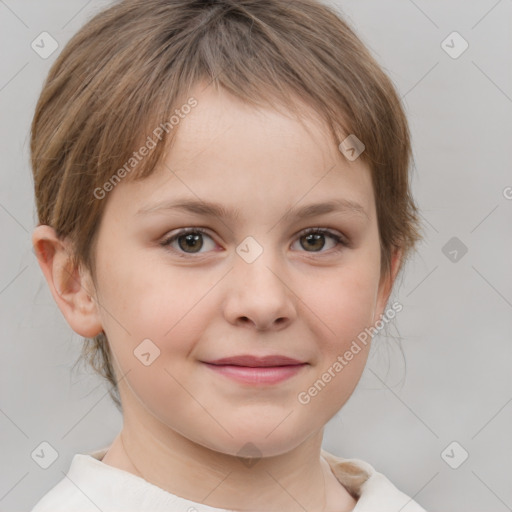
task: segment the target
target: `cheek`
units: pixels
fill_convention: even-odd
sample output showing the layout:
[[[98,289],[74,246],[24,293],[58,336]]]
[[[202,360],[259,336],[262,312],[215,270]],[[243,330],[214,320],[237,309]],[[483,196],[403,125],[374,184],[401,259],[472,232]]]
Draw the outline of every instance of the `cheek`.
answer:
[[[133,402],[135,397],[151,412],[168,424],[176,423],[175,410],[186,411],[185,417],[201,416],[201,409],[185,390],[183,386],[189,387],[186,377],[195,371],[194,363],[187,357],[212,319],[209,315],[218,314],[218,310],[207,306],[207,300],[202,300],[215,283],[207,279],[195,279],[193,285],[185,269],[165,267],[152,262],[137,261],[133,258],[124,258],[118,265],[105,265],[102,270],[102,295],[104,310],[105,329],[121,375],[126,375],[119,387],[125,390],[123,397],[127,404],[137,408],[138,404]],[[125,392],[128,385],[130,392]],[[179,420],[175,426],[179,427]]]
[[[314,289],[307,294],[304,301],[310,309],[305,308],[302,314],[309,319],[308,326],[317,344],[318,359],[314,377],[301,389],[302,394],[298,396],[299,407],[305,418],[316,418],[311,420],[312,424],[318,421],[327,423],[348,400],[357,384],[365,367],[370,347],[371,338],[365,330],[372,325],[378,274],[372,271],[365,271],[373,267],[354,265],[345,267],[325,280],[324,286]]]
[[[321,284],[317,281],[315,286],[308,286],[303,300],[309,308],[308,317],[312,318],[310,325],[315,331],[317,339],[323,340],[323,350],[329,353],[342,350],[366,328],[372,324],[376,303],[376,295],[378,283],[378,275],[371,265],[363,265],[361,259],[358,264],[345,266],[337,271],[327,274]],[[316,315],[316,323],[312,316]]]
[[[182,383],[183,376],[195,370],[189,356],[198,341],[219,312],[208,300],[208,293],[215,285],[215,280],[207,272],[202,280],[196,277],[192,280],[186,268],[166,266],[161,262],[138,259],[134,255],[120,259],[118,264],[105,264],[98,272],[99,278],[101,273],[104,328],[108,335],[110,345],[122,375],[129,374],[126,380],[135,392],[150,409],[157,408],[157,404],[177,404],[183,392],[174,376]],[[187,406],[185,402],[179,406]]]
[[[117,264],[106,262],[97,273],[102,284],[100,300],[108,311],[103,314],[106,321],[112,328],[116,328],[114,319],[119,320],[134,339],[154,338],[163,342],[175,337],[177,332],[198,328],[197,321],[205,319],[204,314],[198,315],[196,311],[201,310],[201,301],[210,289],[216,284],[206,273],[204,279],[195,277],[191,280],[192,269],[168,266],[162,263],[161,258],[154,260],[130,255],[119,259]]]

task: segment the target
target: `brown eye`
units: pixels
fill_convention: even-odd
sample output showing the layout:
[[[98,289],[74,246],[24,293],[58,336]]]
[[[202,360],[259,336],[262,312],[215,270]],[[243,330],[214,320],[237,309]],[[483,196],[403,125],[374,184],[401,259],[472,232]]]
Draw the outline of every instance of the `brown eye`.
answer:
[[[319,251],[324,247],[325,243],[325,235],[316,233],[311,233],[302,236],[300,240],[304,240],[304,243],[301,243],[302,247],[306,248],[310,248],[315,251]]]
[[[181,235],[177,237],[178,245],[185,251],[192,250],[192,252],[196,252],[201,249],[203,245],[202,234],[192,234],[190,233],[185,235]]]
[[[161,244],[162,246],[167,247],[180,254],[199,254],[205,244],[204,237],[211,238],[206,232],[206,231],[200,228],[187,228],[189,229],[182,230],[164,240]]]
[[[310,229],[302,233],[299,239],[301,247],[303,248],[308,252],[322,252],[320,253],[328,252],[329,247],[326,251],[322,251],[326,244],[326,238],[330,238],[333,243],[330,249],[338,250],[349,244],[340,236],[324,229],[316,228],[310,228]]]

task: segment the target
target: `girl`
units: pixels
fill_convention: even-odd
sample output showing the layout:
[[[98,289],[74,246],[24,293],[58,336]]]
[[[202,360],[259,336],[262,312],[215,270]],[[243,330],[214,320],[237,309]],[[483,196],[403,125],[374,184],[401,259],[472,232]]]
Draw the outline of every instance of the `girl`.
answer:
[[[83,511],[206,511],[415,512],[424,510],[364,461],[344,459],[322,450],[323,427],[349,399],[365,366],[372,336],[397,307],[387,305],[394,282],[419,238],[417,209],[411,196],[408,177],[411,149],[407,122],[394,87],[355,34],[334,11],[314,0],[143,0],[124,0],[101,12],[73,37],[52,67],[37,106],[32,127],[31,151],[39,224],[33,232],[33,246],[53,296],[71,328],[84,338],[84,355],[109,382],[111,396],[123,414],[123,428],[112,444],[91,454],[76,454],[66,477],[42,498],[32,512]]]

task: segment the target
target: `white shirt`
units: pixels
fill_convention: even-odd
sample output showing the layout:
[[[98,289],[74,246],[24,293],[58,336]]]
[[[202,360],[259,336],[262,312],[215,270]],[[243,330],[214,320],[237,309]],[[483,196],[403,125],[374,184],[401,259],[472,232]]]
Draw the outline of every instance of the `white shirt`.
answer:
[[[46,493],[30,512],[231,512],[224,509],[215,508],[180,497],[166,491],[129,472],[122,470],[101,462],[101,460],[109,448],[105,448],[88,454],[74,454],[70,468],[65,477]],[[406,495],[398,490],[384,475],[375,471],[371,465],[358,459],[342,459],[322,450],[322,455],[341,484],[353,495],[358,502],[352,512],[427,512]]]

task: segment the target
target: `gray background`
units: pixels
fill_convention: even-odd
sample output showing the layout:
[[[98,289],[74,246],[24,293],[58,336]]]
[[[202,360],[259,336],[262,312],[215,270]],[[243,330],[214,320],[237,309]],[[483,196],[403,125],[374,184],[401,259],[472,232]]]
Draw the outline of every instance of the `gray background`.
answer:
[[[402,96],[412,130],[415,162],[413,184],[425,227],[425,238],[393,297],[405,306],[396,318],[406,364],[394,337],[377,336],[364,377],[348,404],[327,424],[324,448],[340,456],[365,459],[430,511],[499,512],[512,510],[512,379],[511,366],[512,300],[511,271],[512,172],[512,0],[447,1],[403,0],[346,0],[335,2],[391,77]],[[0,264],[1,378],[0,427],[3,457],[0,472],[0,511],[28,511],[49,488],[63,478],[75,453],[91,451],[109,444],[123,424],[100,379],[85,369],[70,370],[80,351],[80,337],[73,333],[56,307],[31,250],[30,234],[36,222],[28,155],[30,121],[44,78],[59,51],[79,26],[109,2],[78,0],[0,0],[0,34],[2,49],[0,88],[0,131],[2,186],[0,190],[0,227],[3,239]],[[45,60],[33,51],[30,43],[45,30],[59,42],[59,50]],[[37,466],[30,454],[44,440],[58,450],[58,459],[46,470]],[[456,59],[447,54],[440,44],[455,30],[469,43],[469,48]],[[443,248],[453,236],[468,249],[456,262]],[[457,470],[450,467],[441,455],[454,466],[461,462],[464,449],[470,456]],[[453,52],[461,48],[459,40],[449,41]]]

